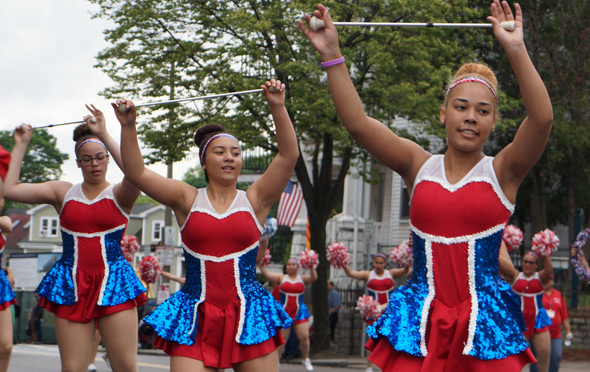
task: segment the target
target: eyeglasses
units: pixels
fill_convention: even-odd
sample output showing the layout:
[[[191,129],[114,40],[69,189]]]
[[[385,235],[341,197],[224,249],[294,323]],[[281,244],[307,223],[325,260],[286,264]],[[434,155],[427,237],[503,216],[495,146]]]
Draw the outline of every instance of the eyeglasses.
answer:
[[[101,153],[94,157],[88,156],[84,156],[78,159],[77,159],[82,165],[87,166],[91,165],[95,159],[97,164],[101,164],[105,163],[108,159],[110,155]]]
[[[536,261],[533,261],[523,260],[523,263],[529,264],[533,265],[531,264],[536,264]]]

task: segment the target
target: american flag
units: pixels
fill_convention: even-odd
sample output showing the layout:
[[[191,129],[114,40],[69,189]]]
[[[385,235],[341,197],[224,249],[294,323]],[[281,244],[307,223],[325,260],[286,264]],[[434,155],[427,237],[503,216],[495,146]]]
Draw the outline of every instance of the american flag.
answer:
[[[289,181],[279,199],[278,212],[277,221],[278,225],[282,225],[291,227],[294,225],[302,205],[303,197],[302,193],[298,186],[293,182]]]

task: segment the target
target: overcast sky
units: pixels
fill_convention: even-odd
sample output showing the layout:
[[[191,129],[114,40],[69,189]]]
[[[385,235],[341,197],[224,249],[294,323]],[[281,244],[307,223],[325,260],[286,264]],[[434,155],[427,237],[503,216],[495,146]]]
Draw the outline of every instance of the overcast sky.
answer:
[[[107,46],[102,31],[111,26],[106,20],[91,19],[91,12],[94,6],[85,0],[28,0],[22,1],[0,0],[0,129],[8,130],[24,122],[37,126],[80,120],[88,113],[83,104],[91,102],[105,113],[109,132],[119,143],[120,129],[119,124],[114,115],[109,101],[97,94],[112,83],[106,75],[94,67],[96,54]],[[70,159],[62,166],[63,174],[62,179],[76,183],[83,180],[74,160],[72,134],[75,124],[48,129],[56,137],[60,151],[70,154]],[[195,159],[175,166],[174,177],[180,179],[189,167],[195,165]],[[112,183],[120,182],[122,174],[112,161],[107,178]],[[158,164],[149,167],[165,176],[165,165]]]

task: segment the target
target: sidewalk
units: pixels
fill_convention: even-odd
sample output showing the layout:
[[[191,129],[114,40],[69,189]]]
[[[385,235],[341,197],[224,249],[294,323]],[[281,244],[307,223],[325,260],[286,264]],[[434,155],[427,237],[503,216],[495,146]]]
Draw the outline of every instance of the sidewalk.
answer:
[[[366,359],[359,357],[361,356],[339,354],[335,352],[325,352],[313,355],[312,353],[311,358],[313,365],[329,367],[344,368],[360,371],[364,371],[366,364]],[[590,372],[590,358],[584,359],[577,358],[576,360],[562,360],[560,367],[560,372]],[[164,352],[158,349],[139,349],[138,354],[145,354],[167,356]],[[288,364],[295,364],[299,365],[301,361],[298,357],[285,362]],[[528,368],[525,367],[524,371],[528,372]]]
[[[313,365],[330,367],[334,367],[352,369],[363,372],[366,367],[366,359],[359,357],[361,356],[344,355],[333,352],[326,352],[319,354],[313,355],[312,353],[311,358]],[[583,360],[562,360],[560,366],[559,372],[590,372],[590,358]],[[301,362],[298,357],[287,362],[289,364],[300,364]],[[528,367],[524,367],[523,371],[528,372]]]

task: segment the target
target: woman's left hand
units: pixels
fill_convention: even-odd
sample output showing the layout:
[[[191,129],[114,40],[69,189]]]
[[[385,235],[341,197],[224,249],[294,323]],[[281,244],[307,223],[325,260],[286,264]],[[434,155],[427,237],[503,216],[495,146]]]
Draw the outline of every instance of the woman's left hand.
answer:
[[[261,85],[261,87],[264,91],[265,97],[270,107],[271,106],[284,106],[285,100],[285,84],[280,81],[281,80],[271,79],[270,81],[266,81],[265,85]]]
[[[507,1],[502,1],[501,5],[499,0],[495,0],[491,5],[491,15],[486,18],[492,23],[495,36],[501,45],[506,49],[513,47],[522,46],[524,45],[523,32],[522,13],[519,3],[514,4],[516,16],[514,15]],[[511,31],[504,29],[499,23],[509,21],[516,23],[515,24],[515,29]]]

